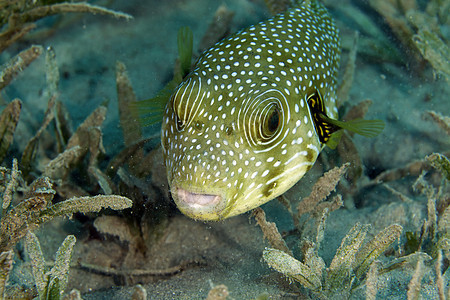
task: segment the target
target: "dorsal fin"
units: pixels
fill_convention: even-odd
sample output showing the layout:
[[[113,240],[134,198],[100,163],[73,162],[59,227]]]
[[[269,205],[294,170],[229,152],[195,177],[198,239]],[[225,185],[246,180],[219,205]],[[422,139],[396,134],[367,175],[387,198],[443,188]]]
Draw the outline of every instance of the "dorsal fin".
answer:
[[[161,122],[164,112],[165,107],[175,89],[183,80],[190,71],[191,66],[193,43],[193,34],[189,27],[183,27],[179,29],[177,38],[178,50],[178,65],[175,70],[173,79],[170,81],[152,98],[131,103],[130,109],[139,120],[142,127],[144,127]]]

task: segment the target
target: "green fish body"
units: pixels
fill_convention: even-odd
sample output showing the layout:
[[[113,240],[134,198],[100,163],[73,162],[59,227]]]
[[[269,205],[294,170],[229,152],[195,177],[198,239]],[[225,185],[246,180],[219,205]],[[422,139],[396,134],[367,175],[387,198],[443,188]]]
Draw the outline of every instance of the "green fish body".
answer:
[[[324,7],[315,1],[305,1],[301,4],[272,18],[241,31],[219,42],[201,55],[191,72],[176,89],[166,107],[162,124],[162,142],[168,179],[171,193],[179,209],[189,217],[202,220],[218,220],[237,215],[257,207],[282,194],[295,184],[314,164],[330,133],[327,126],[319,126],[320,115],[333,119],[337,118],[336,95],[336,82],[340,56],[340,43],[338,31],[332,19]]]

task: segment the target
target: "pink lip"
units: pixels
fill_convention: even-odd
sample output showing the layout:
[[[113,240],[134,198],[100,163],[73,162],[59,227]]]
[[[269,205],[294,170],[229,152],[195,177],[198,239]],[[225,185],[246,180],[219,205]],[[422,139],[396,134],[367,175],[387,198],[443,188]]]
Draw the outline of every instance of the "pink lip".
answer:
[[[176,192],[178,197],[178,200],[188,205],[188,206],[201,207],[209,206],[218,204],[221,201],[222,197],[218,195],[206,194],[193,193],[181,188],[177,188]]]

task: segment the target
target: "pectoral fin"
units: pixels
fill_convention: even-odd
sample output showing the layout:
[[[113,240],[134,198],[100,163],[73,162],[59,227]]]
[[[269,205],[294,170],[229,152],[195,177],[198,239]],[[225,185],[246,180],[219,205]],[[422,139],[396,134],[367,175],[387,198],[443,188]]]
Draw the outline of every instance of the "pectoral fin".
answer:
[[[325,123],[330,124],[341,129],[345,129],[347,130],[366,137],[371,138],[375,137],[381,133],[385,126],[385,123],[381,120],[373,120],[357,119],[349,121],[340,121],[329,118],[325,115],[321,113],[320,117]]]
[[[385,123],[381,120],[371,120],[357,119],[349,121],[341,121],[329,118],[326,114],[323,100],[319,92],[316,89],[315,93],[308,97],[308,103],[317,134],[319,137],[321,143],[326,143],[330,148],[334,149],[339,142],[342,133],[342,129],[344,129],[369,138],[377,136],[384,129]]]

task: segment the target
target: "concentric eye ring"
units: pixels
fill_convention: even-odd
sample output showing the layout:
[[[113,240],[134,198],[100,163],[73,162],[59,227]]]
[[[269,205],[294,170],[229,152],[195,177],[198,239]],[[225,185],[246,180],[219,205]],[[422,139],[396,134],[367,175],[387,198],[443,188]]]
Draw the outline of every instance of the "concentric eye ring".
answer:
[[[255,97],[251,97],[244,101],[238,116],[238,123],[242,130],[249,145],[253,147],[255,152],[262,152],[271,150],[284,140],[285,136],[284,130],[290,117],[290,113],[288,103],[283,93],[275,89],[271,89],[259,94]]]
[[[206,92],[201,93],[202,91],[201,85],[201,80],[189,78],[180,85],[172,96],[171,100],[175,118],[175,122],[177,130],[181,132],[182,131],[191,124],[200,109],[203,99],[205,98]]]

